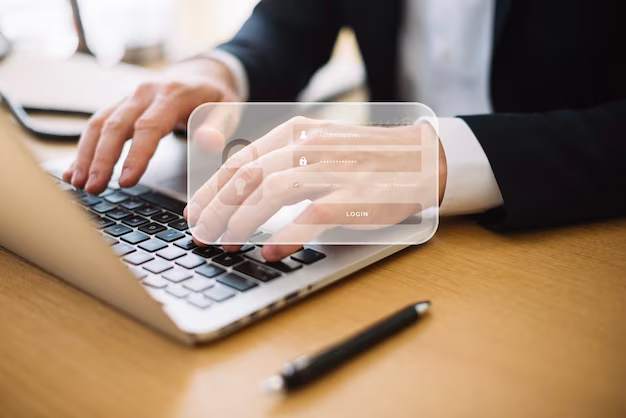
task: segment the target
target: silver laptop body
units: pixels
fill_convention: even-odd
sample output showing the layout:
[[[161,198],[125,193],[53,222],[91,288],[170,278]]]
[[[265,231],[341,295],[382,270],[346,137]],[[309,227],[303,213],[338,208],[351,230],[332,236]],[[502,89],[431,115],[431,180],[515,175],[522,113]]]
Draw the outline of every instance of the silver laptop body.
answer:
[[[279,277],[266,282],[248,277],[255,287],[241,291],[223,285],[214,278],[206,277],[192,271],[193,277],[213,282],[209,288],[194,291],[184,287],[184,283],[172,282],[164,287],[152,287],[141,283],[152,277],[162,277],[163,273],[152,273],[121,261],[102,236],[106,234],[94,227],[94,214],[69,187],[58,180],[58,176],[67,165],[68,161],[54,161],[46,163],[43,170],[34,160],[24,145],[3,132],[0,144],[0,189],[3,195],[0,207],[0,245],[36,264],[43,269],[140,321],[186,344],[193,344],[215,340],[243,327],[408,246],[408,244],[391,245],[312,245],[307,247],[324,257],[290,272],[279,272]],[[150,190],[186,202],[186,141],[170,136],[163,140],[141,184]],[[233,295],[223,298],[207,299],[210,303],[202,308],[190,302],[190,295],[207,293],[211,288],[226,289]],[[224,275],[234,271],[237,266],[220,266]],[[168,290],[171,285],[173,289],[184,289],[189,293],[182,295]],[[141,277],[133,273],[129,267],[142,271]],[[185,234],[180,240],[189,239],[189,234]],[[174,248],[176,241],[167,245]],[[246,262],[251,262],[242,254]]]

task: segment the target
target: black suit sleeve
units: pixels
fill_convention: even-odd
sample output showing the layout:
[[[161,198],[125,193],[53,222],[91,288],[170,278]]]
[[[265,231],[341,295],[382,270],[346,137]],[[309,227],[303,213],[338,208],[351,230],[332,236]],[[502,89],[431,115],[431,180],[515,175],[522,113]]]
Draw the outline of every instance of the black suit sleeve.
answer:
[[[251,16],[236,35],[233,40],[218,47],[236,56],[242,63],[247,73],[249,84],[249,101],[294,101],[316,71],[326,63],[329,59],[340,28],[339,18],[340,14],[335,10],[337,2],[333,0],[262,0],[257,6]]]
[[[462,117],[474,132],[488,157],[503,196],[504,204],[479,216],[481,223],[493,229],[506,230],[562,225],[614,217],[626,216],[626,101],[617,101],[593,108],[582,110],[569,110],[532,114],[500,114]]]

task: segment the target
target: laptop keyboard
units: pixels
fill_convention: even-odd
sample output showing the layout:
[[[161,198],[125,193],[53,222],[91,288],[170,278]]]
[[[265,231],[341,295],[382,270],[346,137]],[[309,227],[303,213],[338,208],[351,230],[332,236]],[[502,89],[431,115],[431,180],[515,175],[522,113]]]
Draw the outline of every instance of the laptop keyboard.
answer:
[[[103,238],[136,278],[155,295],[173,297],[199,309],[204,309],[231,299],[242,293],[267,283],[325,258],[324,254],[310,248],[306,248],[279,262],[267,262],[261,255],[261,246],[272,235],[258,231],[237,253],[226,253],[221,246],[212,245],[199,247],[194,244],[187,224],[182,215],[185,203],[140,185],[125,189],[109,188],[98,196],[90,195],[59,180],[59,187],[71,195],[74,201],[83,207],[91,218],[94,226],[100,230]]]

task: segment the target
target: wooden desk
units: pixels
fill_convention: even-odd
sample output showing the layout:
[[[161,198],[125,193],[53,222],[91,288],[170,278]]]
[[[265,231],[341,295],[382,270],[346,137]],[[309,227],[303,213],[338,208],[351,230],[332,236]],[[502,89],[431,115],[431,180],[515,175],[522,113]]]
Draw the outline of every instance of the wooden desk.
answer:
[[[625,417],[626,409],[626,220],[509,236],[496,235],[465,219],[445,219],[435,237],[426,245],[404,251],[299,304],[215,344],[196,349],[184,348],[139,325],[10,253],[0,248],[0,417],[313,417]],[[265,396],[258,384],[288,360],[327,344],[412,301],[429,298],[434,303],[431,317],[372,351],[322,381],[286,399]],[[71,148],[40,144],[13,127],[14,137],[27,141],[40,159],[71,152]],[[11,124],[5,112],[1,112],[0,123]]]

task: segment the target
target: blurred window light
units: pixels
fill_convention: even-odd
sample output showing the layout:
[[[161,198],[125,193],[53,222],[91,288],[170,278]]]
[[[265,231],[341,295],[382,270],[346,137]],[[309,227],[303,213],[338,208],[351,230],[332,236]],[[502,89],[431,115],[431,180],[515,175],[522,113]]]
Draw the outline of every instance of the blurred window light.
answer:
[[[77,38],[73,23],[73,19],[70,5],[67,0],[1,0],[0,5],[0,29],[12,43],[16,50],[26,50],[58,56],[69,56],[75,51],[77,44]]]
[[[198,53],[205,52],[219,44],[232,38],[252,12],[259,0],[177,0],[172,20],[172,30],[168,38],[166,47],[168,55],[172,60],[178,60]]]
[[[171,14],[172,0],[79,0],[83,22],[89,46],[103,63],[109,64],[121,60],[127,50],[138,50],[144,48],[154,48],[159,49],[163,47],[171,28]]]
[[[163,45],[170,30],[172,0],[78,0],[88,45],[103,63],[119,62],[128,48],[150,47]],[[78,42],[69,0],[1,0],[0,5],[0,29],[12,42],[16,50],[27,50],[57,56],[70,56],[76,49]]]
[[[145,48],[161,48],[170,60],[177,60],[192,54],[208,50],[232,37],[248,17],[259,0],[78,0],[88,45],[102,63],[108,64],[120,61],[127,51]],[[0,29],[13,43],[16,50],[28,50],[51,55],[65,57],[71,55],[76,49],[78,42],[75,31],[70,0],[0,0]]]

